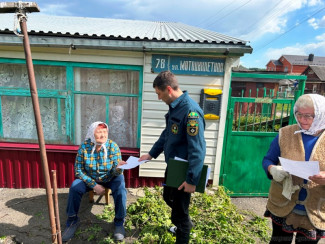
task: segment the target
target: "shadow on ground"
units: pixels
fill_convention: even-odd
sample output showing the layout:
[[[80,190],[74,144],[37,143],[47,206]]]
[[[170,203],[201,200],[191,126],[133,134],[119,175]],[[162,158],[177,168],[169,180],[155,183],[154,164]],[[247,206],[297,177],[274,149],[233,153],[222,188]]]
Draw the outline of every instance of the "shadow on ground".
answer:
[[[0,236],[7,241],[1,243],[22,243],[26,244],[45,243],[51,243],[51,228],[49,218],[46,190],[42,189],[10,189],[2,188],[0,192]],[[80,209],[79,216],[81,220],[81,224],[74,238],[68,242],[72,244],[87,243],[99,243],[99,241],[109,236],[113,237],[114,225],[97,218],[96,215],[102,213],[104,209],[104,197],[97,203],[89,203],[88,193],[83,196]],[[65,210],[68,196],[68,189],[59,189],[58,195],[61,227],[62,231],[64,229],[66,218]],[[135,237],[130,237],[131,233],[127,233],[127,237],[124,243],[133,243]],[[110,197],[111,204],[113,202],[112,195]],[[99,197],[95,195],[95,201]],[[127,200],[132,202],[132,199]]]

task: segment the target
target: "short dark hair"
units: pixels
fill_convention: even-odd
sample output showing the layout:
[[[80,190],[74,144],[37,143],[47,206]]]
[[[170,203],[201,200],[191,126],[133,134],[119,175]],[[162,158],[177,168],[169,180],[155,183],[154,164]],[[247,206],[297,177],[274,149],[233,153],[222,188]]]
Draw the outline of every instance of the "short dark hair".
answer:
[[[164,91],[167,87],[168,86],[172,87],[173,90],[177,90],[179,87],[178,82],[175,76],[172,72],[168,71],[163,71],[158,74],[153,83],[153,88],[157,88],[160,90]]]

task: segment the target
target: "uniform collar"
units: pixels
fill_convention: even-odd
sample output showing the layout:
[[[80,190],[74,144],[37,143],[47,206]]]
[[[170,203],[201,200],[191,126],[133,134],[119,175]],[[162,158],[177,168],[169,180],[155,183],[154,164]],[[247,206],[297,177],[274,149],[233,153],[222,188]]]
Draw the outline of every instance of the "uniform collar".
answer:
[[[171,109],[172,108],[175,108],[187,95],[188,97],[188,93],[186,90],[182,92],[184,93],[180,96],[170,104]]]

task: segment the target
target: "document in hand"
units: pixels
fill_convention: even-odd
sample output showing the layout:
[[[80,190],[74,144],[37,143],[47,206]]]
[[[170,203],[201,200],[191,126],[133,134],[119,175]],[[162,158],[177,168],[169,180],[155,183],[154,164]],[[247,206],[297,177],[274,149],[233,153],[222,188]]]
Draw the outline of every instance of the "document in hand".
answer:
[[[187,161],[171,159],[169,159],[168,163],[167,172],[166,185],[171,187],[175,187],[177,188],[186,180],[186,176],[189,164]],[[209,176],[208,171],[208,167],[207,165],[203,165],[201,176],[198,184],[196,187],[196,192],[204,193],[207,182],[207,180]]]

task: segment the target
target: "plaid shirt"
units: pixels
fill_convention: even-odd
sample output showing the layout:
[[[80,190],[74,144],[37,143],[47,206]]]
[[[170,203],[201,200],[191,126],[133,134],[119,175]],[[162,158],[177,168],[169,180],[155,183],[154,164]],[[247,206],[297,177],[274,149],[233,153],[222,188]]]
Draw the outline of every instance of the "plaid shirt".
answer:
[[[93,154],[91,154],[92,149],[94,145],[89,138],[79,147],[78,153],[76,157],[74,169],[76,178],[83,180],[91,189],[98,183],[103,182],[108,182],[115,176],[122,174],[124,170],[116,168],[120,160],[122,160],[120,150],[117,144],[111,140],[108,140],[105,144],[107,151],[107,160],[104,159],[104,152],[103,148],[98,152],[95,150]]]

